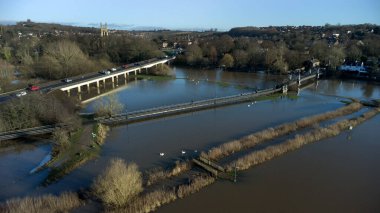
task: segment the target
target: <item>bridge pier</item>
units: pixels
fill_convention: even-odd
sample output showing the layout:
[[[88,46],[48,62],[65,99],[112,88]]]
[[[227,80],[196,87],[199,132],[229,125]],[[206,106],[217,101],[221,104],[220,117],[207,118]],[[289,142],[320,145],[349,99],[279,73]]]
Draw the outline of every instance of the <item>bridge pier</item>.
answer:
[[[99,83],[100,85],[99,81],[96,82],[97,88],[99,88]]]
[[[297,82],[299,87],[300,85],[301,87],[301,78],[300,74],[299,74]]]
[[[78,93],[81,93],[81,86],[78,86],[77,90],[78,88]]]
[[[66,90],[66,91],[68,95],[69,98],[70,96],[70,89]]]
[[[90,84],[87,84],[87,91],[90,92]]]

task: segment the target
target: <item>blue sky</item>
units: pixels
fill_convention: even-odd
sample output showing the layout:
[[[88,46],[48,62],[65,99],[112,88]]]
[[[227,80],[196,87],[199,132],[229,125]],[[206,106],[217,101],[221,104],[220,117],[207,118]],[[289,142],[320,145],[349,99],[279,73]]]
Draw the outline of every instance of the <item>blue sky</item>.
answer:
[[[149,26],[173,28],[210,28],[227,29],[238,26],[297,25],[322,25],[326,23],[335,24],[352,24],[367,23],[380,24],[380,0],[374,0],[194,0],[190,1],[182,0],[70,0],[56,1],[52,0],[0,0],[0,21],[17,21],[29,19],[38,22],[51,22],[84,24],[104,22],[137,26]]]

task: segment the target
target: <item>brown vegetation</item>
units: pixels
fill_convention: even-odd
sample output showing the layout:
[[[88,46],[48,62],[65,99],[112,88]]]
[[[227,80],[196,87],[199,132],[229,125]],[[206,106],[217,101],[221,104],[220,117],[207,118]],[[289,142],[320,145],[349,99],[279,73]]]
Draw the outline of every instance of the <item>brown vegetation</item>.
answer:
[[[17,198],[9,200],[0,205],[0,212],[7,213],[54,213],[67,212],[75,208],[81,206],[82,202],[78,197],[76,193],[69,192],[65,192],[58,196],[50,195],[50,194],[37,197],[31,197]]]
[[[144,213],[151,212],[155,210],[159,207],[167,203],[169,203],[177,199],[177,197],[175,193],[175,190],[164,190],[160,189],[155,191],[154,191],[135,198],[136,199],[132,200],[130,204],[124,208],[122,208],[106,211],[109,213]]]
[[[37,93],[31,93],[24,97],[10,100],[0,105],[0,117],[1,131],[9,131],[13,130],[33,127],[43,125],[62,123],[70,124],[70,127],[76,128],[80,125],[80,121],[75,113],[76,107],[76,102],[72,99],[68,98],[65,94],[58,92],[53,94],[44,95]]]
[[[299,148],[307,144],[331,137],[336,136],[343,131],[348,130],[350,126],[354,127],[371,118],[378,114],[380,112],[380,108],[375,108],[375,109],[365,113],[362,115],[353,119],[347,120],[343,120],[324,128],[319,128],[304,134],[295,136],[295,138],[288,140],[278,145],[270,146],[262,150],[253,152],[244,156],[233,162],[228,165],[227,168],[231,172],[236,166],[238,170],[243,170],[247,169],[252,166],[259,164],[281,155],[285,153]]]
[[[124,110],[124,105],[121,103],[119,101],[116,95],[112,94],[113,95],[110,95],[98,102],[97,103],[96,108],[96,112],[95,112],[97,116],[111,116],[113,115],[122,113]]]
[[[215,178],[212,177],[207,175],[208,176],[201,175],[196,177],[192,180],[191,180],[190,184],[186,185],[181,185],[178,187],[177,194],[179,198],[183,198],[198,191],[208,185],[209,185],[215,181]]]
[[[179,175],[179,174],[189,170],[191,168],[191,164],[189,161],[179,162],[181,161],[176,161],[175,166],[172,168],[168,170],[164,170],[161,168],[156,168],[150,171],[148,171],[147,176],[147,186],[151,185],[167,178],[168,178]]]
[[[230,155],[234,153],[254,146],[265,141],[267,141],[277,137],[285,135],[295,131],[315,124],[320,122],[355,112],[361,108],[361,104],[355,102],[348,105],[337,110],[313,116],[301,119],[291,123],[286,123],[273,128],[266,129],[262,131],[252,134],[241,139],[225,143],[208,151],[208,153],[201,153],[206,158],[215,160],[222,157]]]
[[[158,65],[157,67],[153,67],[149,69],[149,74],[163,76],[167,76],[171,74],[171,69],[168,65],[164,64],[160,64],[162,65]]]
[[[97,177],[92,186],[93,193],[106,205],[112,207],[121,207],[127,204],[137,195],[143,190],[142,185],[142,179],[141,174],[136,164],[132,163],[127,164],[124,160],[116,158],[111,160],[109,165],[103,173]]]
[[[216,178],[206,175],[200,175],[195,177],[191,180],[189,184],[185,184],[177,186],[177,190],[173,189],[159,189],[152,192],[149,192],[141,196],[134,198],[127,206],[119,208],[109,210],[108,212],[117,213],[145,213],[153,211],[157,208],[163,205],[171,202],[179,198],[183,198],[191,194],[196,192],[210,184],[214,182]]]
[[[53,156],[55,156],[60,152],[61,152],[66,149],[70,146],[70,142],[68,132],[64,129],[63,129],[59,128],[61,129],[56,129],[52,134],[53,141],[53,146],[52,150]]]
[[[107,134],[110,128],[107,126],[99,123],[95,125],[94,130],[94,134],[96,135],[95,137],[95,141],[98,145],[102,145],[104,143],[107,136]]]

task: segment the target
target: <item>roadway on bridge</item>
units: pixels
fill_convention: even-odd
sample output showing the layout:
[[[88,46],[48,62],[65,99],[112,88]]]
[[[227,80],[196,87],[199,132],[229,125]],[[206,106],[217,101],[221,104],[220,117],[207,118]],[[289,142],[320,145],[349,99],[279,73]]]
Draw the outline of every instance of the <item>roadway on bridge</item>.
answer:
[[[38,90],[42,93],[45,93],[59,89],[64,86],[68,86],[73,85],[80,83],[89,81],[91,79],[101,78],[105,76],[105,74],[102,74],[98,72],[92,72],[94,73],[90,73],[68,78],[72,80],[71,82],[65,82],[62,80],[52,81],[44,83],[37,85],[41,88]],[[136,69],[141,69],[146,65],[151,63],[155,63],[164,60],[172,60],[175,58],[153,58],[155,59],[151,59],[134,63],[132,64],[128,64],[128,68],[127,69],[121,68],[123,67],[118,67],[116,71],[112,72],[111,74],[123,73],[125,70]],[[11,99],[17,97],[16,94],[20,93],[20,92],[24,91],[28,93],[30,93],[33,91],[30,91],[26,88],[22,89],[21,89],[13,91],[0,94],[0,102],[3,102]]]

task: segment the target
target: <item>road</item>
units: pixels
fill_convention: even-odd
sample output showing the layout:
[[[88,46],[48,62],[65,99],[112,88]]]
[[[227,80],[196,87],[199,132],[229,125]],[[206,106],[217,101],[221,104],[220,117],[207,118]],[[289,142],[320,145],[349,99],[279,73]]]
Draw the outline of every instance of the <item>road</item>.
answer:
[[[68,78],[72,80],[71,82],[64,82],[63,79],[61,80],[52,81],[36,85],[40,87],[40,88],[39,92],[44,93],[46,93],[60,88],[63,86],[69,85],[73,85],[79,83],[88,81],[90,79],[95,79],[99,77],[99,78],[104,76],[105,75],[98,72],[92,72],[94,73],[90,73]],[[28,93],[34,92],[33,91],[29,91],[26,87],[25,89],[21,89],[5,93],[0,94],[0,103],[17,97],[16,95],[21,92],[24,91]],[[155,58],[147,60],[138,62],[130,64],[128,64],[128,68],[127,69],[143,67],[144,65],[165,59],[166,58]],[[127,70],[122,67],[116,67],[117,70],[112,72],[112,74],[120,72],[120,73],[125,70]]]

